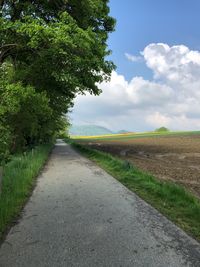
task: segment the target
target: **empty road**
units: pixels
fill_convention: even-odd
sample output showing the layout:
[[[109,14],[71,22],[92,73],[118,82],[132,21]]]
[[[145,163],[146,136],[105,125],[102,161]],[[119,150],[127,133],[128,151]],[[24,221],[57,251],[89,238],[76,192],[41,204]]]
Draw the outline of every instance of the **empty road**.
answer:
[[[139,266],[152,267],[182,267],[189,266],[200,267],[200,245],[146,203],[93,163],[76,153],[69,145],[59,142],[55,147],[45,168],[38,179],[37,185],[32,196],[24,209],[21,219],[10,231],[0,249],[0,267],[60,267],[65,266],[96,267],[118,267]]]

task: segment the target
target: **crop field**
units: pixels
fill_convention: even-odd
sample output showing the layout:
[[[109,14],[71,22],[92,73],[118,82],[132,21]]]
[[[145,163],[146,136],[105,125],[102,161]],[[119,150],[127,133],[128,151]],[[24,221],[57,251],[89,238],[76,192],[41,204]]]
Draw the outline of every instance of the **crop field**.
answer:
[[[92,148],[105,152],[107,152],[115,156],[119,157],[132,163],[132,164],[140,169],[152,174],[159,179],[164,180],[169,180],[182,185],[188,190],[200,198],[200,132],[171,132],[169,133],[149,133],[131,134],[113,135],[93,137],[84,137],[77,139],[78,142],[83,143]]]

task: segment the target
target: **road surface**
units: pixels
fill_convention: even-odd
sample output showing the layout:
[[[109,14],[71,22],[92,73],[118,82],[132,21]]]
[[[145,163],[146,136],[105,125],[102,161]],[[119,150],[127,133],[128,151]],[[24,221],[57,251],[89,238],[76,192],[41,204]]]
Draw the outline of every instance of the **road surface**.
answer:
[[[60,141],[56,146],[44,170],[38,179],[37,185],[30,200],[27,204],[19,221],[10,231],[5,241],[0,248],[0,267],[7,267],[67,267],[76,266],[93,267],[97,266],[102,267],[126,267],[130,266],[143,267],[182,267],[189,266],[200,267],[200,245],[146,203],[93,163],[78,154],[71,148]]]

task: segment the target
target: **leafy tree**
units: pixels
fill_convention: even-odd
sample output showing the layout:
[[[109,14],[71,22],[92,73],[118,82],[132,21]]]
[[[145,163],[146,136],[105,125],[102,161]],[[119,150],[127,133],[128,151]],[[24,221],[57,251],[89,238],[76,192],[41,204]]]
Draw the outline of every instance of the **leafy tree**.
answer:
[[[36,93],[34,89],[30,86],[24,87],[19,84],[9,84],[5,87],[0,89],[0,93],[1,97],[0,102],[1,109],[0,110],[0,122],[2,126],[6,125],[9,128],[12,135],[12,150],[16,150],[16,148],[24,147],[28,144],[32,144],[36,141],[39,142],[41,138],[41,132],[48,137],[47,130],[45,131],[46,126],[49,130],[49,123],[51,119],[52,114],[51,109],[48,104],[48,99],[44,93]]]
[[[10,0],[0,0],[0,76],[1,80],[0,85],[0,125],[9,131],[12,137],[12,149],[35,143],[44,141],[54,135],[63,125],[63,118],[73,104],[73,100],[77,94],[83,94],[87,91],[97,95],[101,92],[98,87],[97,84],[109,78],[114,67],[113,63],[106,59],[110,52],[107,48],[107,42],[108,34],[114,30],[115,20],[109,16],[108,0],[29,0],[31,1],[21,0],[16,1]]]
[[[59,127],[60,125],[60,129],[61,130],[57,131],[57,137],[60,138],[67,138],[69,136],[69,132],[68,131],[71,124],[69,122],[69,118],[67,116],[63,116],[62,118],[61,116]]]
[[[156,128],[155,132],[169,132],[169,129],[165,127],[161,127],[157,129]]]
[[[107,50],[106,42],[109,32],[113,30],[114,24],[114,20],[108,16],[109,9],[105,0],[63,1],[5,1],[2,1],[2,16],[0,21],[1,27],[0,36],[2,40],[0,63],[10,57],[18,70],[16,79],[32,85],[41,90],[46,90],[49,94],[50,98],[62,98],[63,95],[69,104],[77,93],[82,93],[86,91],[96,94],[100,93],[96,84],[104,79],[108,79],[113,67],[113,63],[104,59],[111,52]],[[64,111],[69,107],[65,104]]]

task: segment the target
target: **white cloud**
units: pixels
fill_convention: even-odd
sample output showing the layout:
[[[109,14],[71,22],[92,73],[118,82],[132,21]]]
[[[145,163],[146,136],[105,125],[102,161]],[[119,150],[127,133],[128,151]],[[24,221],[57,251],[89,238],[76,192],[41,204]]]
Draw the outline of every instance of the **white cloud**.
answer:
[[[184,129],[200,129],[200,51],[193,51],[184,45],[170,46],[166,44],[159,43],[148,45],[141,54],[143,55],[146,65],[153,71],[154,77],[152,80],[146,80],[142,77],[135,77],[129,82],[122,76],[113,71],[110,83],[103,82],[100,86],[103,92],[99,97],[89,95],[77,97],[73,114],[74,123],[83,121],[86,119],[93,123],[103,125],[115,130],[123,129],[132,130],[146,130],[153,129],[160,126],[166,126],[170,128],[179,130]]]
[[[135,62],[142,62],[143,61],[143,57],[139,56],[137,56],[127,53],[125,53],[125,57],[130,61]]]
[[[163,125],[167,127],[170,125],[171,119],[171,118],[165,115],[160,114],[159,112],[156,112],[151,114],[146,117],[146,122],[150,124],[155,127],[159,127]]]
[[[164,84],[152,82],[147,80],[145,80],[141,77],[136,77],[131,80],[131,81],[126,89],[128,97],[129,97],[133,104],[148,108],[150,106],[160,106],[161,104],[165,104],[166,102],[171,100],[174,96],[173,90],[168,86]]]
[[[200,52],[196,51],[190,51],[189,48],[183,45],[169,47],[167,44],[157,43],[159,44],[151,44],[146,47],[142,53],[148,67],[153,70],[155,79],[163,79],[168,82],[177,82],[183,84],[190,82],[194,82],[197,78],[196,74],[200,74]]]

